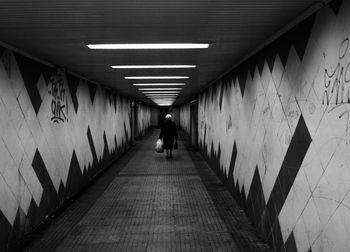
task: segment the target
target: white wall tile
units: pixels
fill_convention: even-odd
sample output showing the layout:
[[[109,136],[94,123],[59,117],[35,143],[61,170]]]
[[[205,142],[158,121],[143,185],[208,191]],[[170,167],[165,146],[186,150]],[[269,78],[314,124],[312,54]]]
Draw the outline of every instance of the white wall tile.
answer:
[[[300,251],[307,251],[311,248],[311,244],[310,244],[308,239],[307,234],[305,223],[304,224],[303,218],[299,218],[293,230],[294,238],[295,236],[296,246],[299,252]]]
[[[344,224],[350,224],[348,220],[350,213],[349,209],[340,206],[339,208],[331,218],[325,227],[323,231],[313,245],[312,248],[313,251],[334,251],[345,252],[350,250],[350,243],[348,242],[350,234]],[[345,223],[343,217],[344,212],[347,216]]]
[[[286,240],[298,221],[300,219],[305,207],[308,203],[311,198],[311,193],[306,177],[304,173],[303,168],[301,168],[296,177],[292,187],[288,195],[287,195],[285,203],[279,215],[279,219],[282,233],[284,240]],[[302,225],[302,222],[299,221],[299,225]],[[303,229],[303,226],[300,226],[299,229]]]
[[[284,68],[280,58],[278,54],[277,54],[272,72],[272,79],[275,86],[278,91],[279,89],[279,88],[281,84],[282,77],[284,73]]]
[[[26,122],[22,124],[22,125],[18,132],[18,135],[19,137],[27,157],[30,158],[34,157],[34,156],[36,149],[36,144],[33,138],[33,136],[28,128],[28,127]]]
[[[293,45],[292,45],[289,52],[288,59],[286,65],[284,75],[285,73],[289,81],[294,89],[298,86],[297,79],[298,79],[301,62],[299,57]]]
[[[267,92],[268,86],[272,77],[272,75],[269,68],[267,61],[265,59],[263,69],[260,80],[261,82],[262,87],[265,93]],[[274,74],[278,73],[277,67],[276,69],[276,73]],[[276,77],[274,78],[277,80],[280,78]],[[279,64],[278,69],[280,66]]]
[[[310,136],[311,136],[313,140],[315,135],[319,127],[325,113],[325,108],[323,107],[321,102],[316,95],[315,90],[312,88],[306,100],[304,101],[299,101],[300,106],[303,117],[308,129]]]
[[[32,196],[25,182],[22,177],[20,177],[19,184],[19,204],[24,213],[27,214],[29,209],[30,204],[33,197]]]
[[[18,207],[18,203],[14,196],[12,192],[9,188],[8,185],[2,176],[1,174],[0,177],[0,202],[6,202],[6,204],[0,204],[0,209],[10,224],[12,226],[14,222],[16,217]]]
[[[20,193],[20,189],[19,185],[20,181],[19,174],[17,168],[17,166],[13,160],[10,160],[13,158],[9,158],[8,162],[5,162],[8,164],[3,168],[5,168],[2,173],[1,175],[8,185],[8,186],[17,202],[19,202],[20,196],[19,198]]]
[[[25,89],[26,89],[19,69],[17,63],[16,59],[12,52],[8,50],[5,51],[9,54],[11,67],[11,72],[10,81],[13,92],[15,97],[17,98],[24,88]]]
[[[38,206],[39,206],[41,198],[43,191],[43,189],[39,180],[33,168],[30,160],[25,156],[24,156],[22,160],[21,164],[18,170],[24,180],[26,185],[37,205]]]
[[[270,128],[265,136],[264,145],[263,144],[262,155],[265,163],[266,169],[265,173],[261,175],[262,183],[263,190],[266,201],[269,199],[271,192],[273,188],[283,162],[284,158],[283,152],[281,151],[275,129]]]
[[[6,147],[14,161],[17,165],[19,165],[24,151],[14,127],[11,121],[11,120],[8,116],[6,109],[0,98],[0,114],[2,118],[0,122],[0,126],[2,130],[2,134],[1,137]]]
[[[303,212],[302,216],[306,229],[306,234],[310,244],[313,244],[314,242],[322,231],[323,229],[321,221],[313,198],[311,198],[308,202]]]

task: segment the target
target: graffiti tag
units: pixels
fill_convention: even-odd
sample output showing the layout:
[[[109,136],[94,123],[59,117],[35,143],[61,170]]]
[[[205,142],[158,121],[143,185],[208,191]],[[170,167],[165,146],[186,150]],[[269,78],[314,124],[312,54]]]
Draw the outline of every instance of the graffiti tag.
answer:
[[[64,83],[64,72],[61,70],[59,70],[51,77],[49,85],[49,89],[48,93],[50,94],[52,99],[51,102],[51,120],[55,123],[65,122],[68,121],[68,102],[66,90]]]
[[[338,63],[334,66],[330,66],[329,69],[325,68],[324,73],[324,85],[325,89],[322,100],[322,104],[328,106],[328,112],[330,113],[335,110],[350,104],[350,64],[349,60],[346,56],[349,51],[350,42],[349,38],[344,38],[340,44],[338,51]],[[344,111],[340,112],[339,119],[344,119],[346,122],[346,132],[348,132],[350,125],[350,117],[349,108]]]
[[[340,105],[346,104],[350,104],[350,85],[349,87],[350,79],[350,62],[346,61],[345,57],[348,51],[349,47],[349,38],[345,38],[341,43],[339,47],[338,56],[338,61],[335,67],[330,67],[329,69],[325,68],[324,73],[324,84],[325,90],[323,95],[322,104],[327,105],[331,105],[330,110],[332,110],[336,107]]]

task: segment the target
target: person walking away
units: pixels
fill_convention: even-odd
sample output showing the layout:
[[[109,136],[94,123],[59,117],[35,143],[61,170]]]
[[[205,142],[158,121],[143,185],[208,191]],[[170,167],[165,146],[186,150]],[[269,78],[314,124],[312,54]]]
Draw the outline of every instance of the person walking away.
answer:
[[[178,137],[177,128],[174,122],[172,122],[170,113],[165,116],[165,121],[161,129],[160,136],[159,134],[159,139],[162,139],[164,148],[166,151],[166,159],[171,158],[172,158],[172,151],[174,144],[174,140],[177,141]]]

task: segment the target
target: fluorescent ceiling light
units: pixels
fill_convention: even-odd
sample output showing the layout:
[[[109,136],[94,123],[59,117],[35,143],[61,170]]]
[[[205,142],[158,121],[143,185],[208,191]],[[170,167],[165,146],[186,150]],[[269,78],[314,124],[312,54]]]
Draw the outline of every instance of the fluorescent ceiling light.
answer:
[[[176,100],[151,100],[155,102],[168,103],[174,102]]]
[[[156,100],[174,100],[177,98],[175,97],[163,97],[165,98],[161,97],[153,97],[152,99],[152,97],[149,99]]]
[[[91,49],[111,49],[116,50],[135,49],[204,49],[209,47],[209,44],[205,43],[145,43],[139,44],[141,43],[137,44],[87,44],[86,46]]]
[[[163,91],[161,90],[165,91],[170,90],[168,91],[172,90],[170,91],[177,90],[182,90],[182,88],[140,88],[137,90],[144,91]]]
[[[128,79],[137,80],[141,80],[145,79],[143,80],[162,79],[189,79],[189,77],[187,76],[128,76],[123,78]]]
[[[179,95],[177,94],[145,94],[145,96],[153,98],[156,97],[163,97],[161,98],[166,97],[176,97]]]
[[[144,91],[141,93],[148,94],[178,94],[181,92],[179,91]]]
[[[183,86],[187,84],[184,83],[136,83],[132,85],[136,86]]]
[[[153,97],[147,97],[148,99],[153,100],[163,100],[161,101],[165,100],[170,101],[175,101],[176,99],[176,97],[169,97],[161,98],[157,97],[151,98]]]
[[[196,65],[111,65],[112,68],[117,69],[144,69],[157,68],[157,69],[164,68],[168,68],[166,69],[173,68],[196,68]]]
[[[150,98],[174,98],[178,96],[176,95],[161,95],[163,94],[159,95],[147,96]]]
[[[156,98],[158,99],[154,98],[156,99],[152,99],[150,100],[157,101],[173,101],[176,99],[166,99]]]
[[[156,105],[161,106],[171,106],[172,104],[165,103],[165,104],[160,103]]]
[[[147,96],[177,96],[180,94],[176,93],[143,93]]]
[[[147,97],[147,98],[152,100],[157,99],[162,99],[175,100],[178,98],[176,97]]]

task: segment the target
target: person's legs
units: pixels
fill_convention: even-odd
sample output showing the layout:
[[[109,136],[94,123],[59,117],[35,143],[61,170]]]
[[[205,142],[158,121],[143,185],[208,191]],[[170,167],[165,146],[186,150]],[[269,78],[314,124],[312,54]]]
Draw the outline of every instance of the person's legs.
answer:
[[[169,155],[170,158],[172,158],[172,148],[170,148],[169,151],[170,154]]]
[[[169,149],[165,149],[166,153],[166,159],[170,158],[169,157]]]

